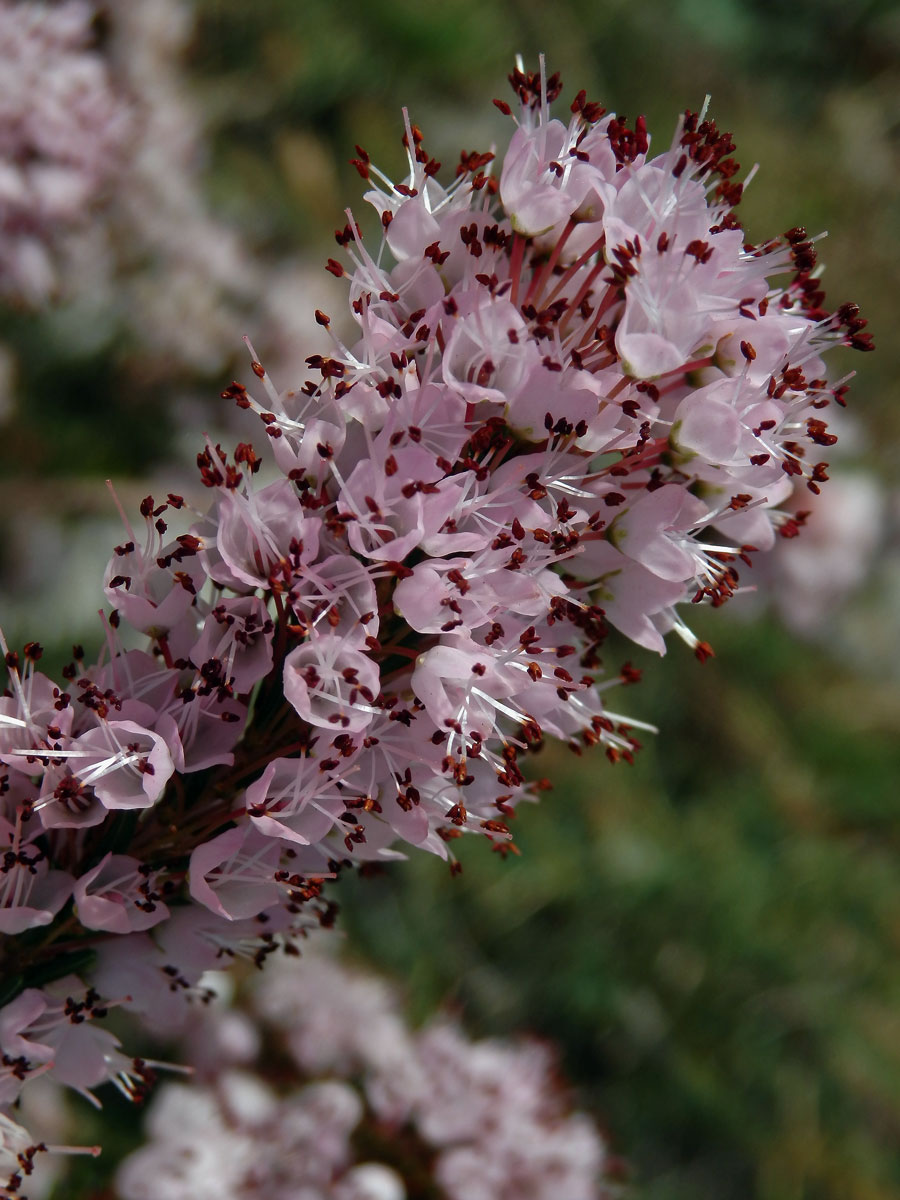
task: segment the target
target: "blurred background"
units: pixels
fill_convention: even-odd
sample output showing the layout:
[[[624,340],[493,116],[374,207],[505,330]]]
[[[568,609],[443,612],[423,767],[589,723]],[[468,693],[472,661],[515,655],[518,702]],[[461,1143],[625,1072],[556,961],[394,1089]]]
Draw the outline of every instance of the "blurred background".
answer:
[[[359,142],[390,176],[403,172],[401,106],[424,131],[426,147],[451,171],[460,151],[502,146],[510,128],[489,101],[505,96],[514,53],[562,73],[565,102],[581,88],[619,114],[645,113],[657,148],[666,147],[679,112],[710,95],[719,126],[733,131],[743,167],[761,166],[740,208],[751,241],[800,225],[830,235],[819,247],[830,304],[857,301],[879,346],[874,356],[831,355],[833,372],[857,370],[830,487],[806,534],[759,573],[758,588],[720,611],[688,614],[717,657],[701,666],[679,645],[665,661],[639,660],[646,675],[620,707],[660,727],[631,768],[546,747],[536,766],[554,788],[516,823],[521,857],[501,861],[473,839],[461,848],[462,877],[422,859],[340,885],[344,927],[354,949],[404,980],[414,1017],[449,999],[476,1034],[530,1029],[560,1045],[564,1068],[626,1165],[631,1195],[646,1200],[890,1200],[900,1194],[900,487],[895,456],[900,443],[900,305],[900,5],[893,0],[487,0],[266,0],[117,0],[81,6],[79,33],[66,53],[102,63],[82,124],[63,141],[83,178],[55,191],[44,222],[22,206],[33,248],[25,258],[0,257],[0,620],[11,643],[38,637],[58,657],[77,639],[97,643],[101,571],[120,532],[103,479],[111,477],[127,508],[154,488],[197,494],[190,467],[202,436],[251,436],[218,394],[232,377],[249,382],[246,333],[280,388],[302,383],[304,357],[317,348],[313,309],[338,314],[343,289],[323,268],[349,203],[360,214],[362,185],[348,161]],[[0,37],[0,111],[58,103],[57,67],[44,76]],[[103,131],[102,162],[71,148]],[[21,23],[25,3],[5,3],[0,18]],[[612,665],[633,653],[611,644]]]

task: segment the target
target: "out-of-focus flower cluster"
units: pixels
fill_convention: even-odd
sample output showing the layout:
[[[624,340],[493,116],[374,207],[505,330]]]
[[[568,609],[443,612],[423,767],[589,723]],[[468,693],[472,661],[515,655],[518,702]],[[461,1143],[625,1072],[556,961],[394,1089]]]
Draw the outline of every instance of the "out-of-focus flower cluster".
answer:
[[[608,1163],[598,1132],[586,1115],[572,1112],[558,1080],[550,1048],[538,1042],[470,1041],[456,1022],[443,1017],[419,1032],[410,1029],[391,990],[382,982],[314,953],[299,960],[281,959],[258,977],[249,1012],[212,1010],[186,1049],[198,1072],[198,1082],[165,1085],[149,1108],[149,1143],[125,1161],[116,1181],[121,1200],[182,1200],[225,1194],[243,1200],[255,1197],[314,1200],[402,1200],[411,1184],[419,1195],[428,1180],[448,1200],[597,1200],[608,1194],[603,1182]],[[277,1092],[265,1082],[275,1046]],[[265,1036],[268,1056],[257,1056],[261,1031]]]
[[[27,3],[5,0],[0,5],[0,50],[3,66],[0,76],[0,293],[38,302],[51,292],[58,281],[53,251],[61,235],[83,222],[86,210],[97,201],[122,158],[130,120],[128,106],[116,92],[104,60],[93,50],[93,6],[80,0],[65,0],[60,4]]]
[[[855,306],[826,311],[811,242],[800,228],[758,246],[747,245],[734,211],[741,194],[731,140],[703,113],[684,113],[669,146],[653,157],[642,119],[633,127],[578,94],[567,125],[548,115],[560,82],[516,70],[517,127],[497,173],[492,154],[466,151],[447,186],[407,118],[408,177],[394,185],[357,151],[379,226],[371,250],[352,216],[336,237],[347,258],[328,262],[332,276],[346,279],[357,335],[346,345],[319,311],[325,349],[307,360],[312,375],[299,390],[280,393],[254,358],[255,395],[236,382],[225,394],[261,422],[263,453],[242,441],[231,454],[209,442],[197,457],[211,509],[193,514],[178,493],[143,500],[139,533],[128,523],[106,571],[106,650],[93,665],[78,647],[60,683],[41,673],[39,644],[5,652],[10,686],[0,702],[0,818],[5,847],[0,892],[10,1003],[0,1011],[0,1099],[11,1104],[25,1080],[45,1071],[85,1093],[107,1078],[139,1093],[145,1072],[95,1020],[113,998],[155,1023],[172,1023],[206,970],[228,954],[264,959],[277,945],[332,917],[321,884],[345,865],[392,859],[408,844],[451,859],[454,839],[473,831],[507,852],[516,805],[533,795],[520,759],[549,736],[631,761],[639,725],[607,706],[609,688],[638,678],[630,664],[604,675],[601,654],[610,624],[637,645],[661,652],[673,628],[702,660],[708,654],[677,610],[684,602],[720,606],[738,588],[737,564],[797,533],[803,520],[780,507],[799,481],[816,494],[828,474],[820,453],[835,441],[823,417],[847,386],[828,382],[820,355],[834,345],[870,348]]]
[[[180,0],[113,0],[102,8],[85,0],[50,4],[27,0],[4,0],[0,7],[0,32],[4,69],[0,85],[0,293],[11,301],[38,307],[52,298],[73,304],[94,341],[127,327],[142,352],[199,373],[216,371],[233,352],[240,322],[238,312],[259,301],[263,279],[237,234],[211,213],[200,184],[204,153],[202,122],[179,65],[192,29],[191,10]]]
[[[876,476],[857,470],[844,470],[809,504],[802,495],[797,497],[805,514],[803,535],[795,545],[773,555],[764,574],[764,593],[770,596],[780,619],[796,636],[833,638],[835,614],[870,574],[889,529],[887,497]]]
[[[112,73],[134,114],[135,135],[117,180],[107,221],[95,226],[75,249],[77,280],[92,277],[110,322],[124,316],[144,355],[201,374],[217,371],[232,356],[241,325],[240,313],[261,301],[262,271],[236,231],[214,215],[201,186],[207,151],[203,118],[182,66],[193,28],[193,10],[182,0],[151,0],[147,3],[113,0],[108,11],[110,32],[107,55]]]

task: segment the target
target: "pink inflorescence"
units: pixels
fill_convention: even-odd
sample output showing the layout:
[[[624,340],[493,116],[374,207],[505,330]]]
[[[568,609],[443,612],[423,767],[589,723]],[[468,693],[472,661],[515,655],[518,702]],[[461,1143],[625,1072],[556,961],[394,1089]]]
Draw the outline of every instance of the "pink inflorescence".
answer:
[[[734,211],[741,194],[731,140],[704,113],[684,113],[669,147],[651,157],[647,132],[577,95],[568,125],[548,115],[560,81],[515,71],[516,129],[497,173],[493,154],[466,152],[447,186],[407,118],[408,177],[394,185],[357,150],[382,231],[370,247],[352,216],[337,238],[345,257],[327,268],[347,283],[355,333],[342,341],[328,315],[316,313],[328,346],[308,361],[313,376],[297,390],[279,393],[256,360],[257,396],[236,382],[225,393],[262,422],[266,455],[243,442],[230,454],[209,442],[197,458],[212,508],[193,517],[181,496],[144,500],[140,533],[129,525],[105,575],[107,652],[91,667],[79,650],[59,685],[39,671],[40,646],[5,652],[11,685],[0,703],[0,772],[5,853],[0,880],[0,921],[6,934],[47,926],[43,940],[7,944],[25,1016],[46,1024],[60,997],[26,985],[36,958],[45,979],[58,942],[92,956],[90,986],[164,1024],[224,953],[262,958],[311,921],[331,919],[320,886],[343,865],[397,857],[397,845],[414,845],[451,859],[450,842],[472,830],[509,849],[511,816],[531,791],[519,761],[547,735],[631,761],[639,725],[607,707],[609,687],[638,678],[630,664],[603,675],[600,653],[610,625],[641,647],[661,652],[673,628],[702,659],[709,653],[677,612],[687,602],[718,606],[738,588],[737,564],[799,530],[804,515],[781,507],[798,484],[816,493],[828,474],[820,453],[834,442],[823,415],[847,384],[828,382],[820,355],[834,345],[871,348],[855,305],[826,312],[811,242],[801,228],[756,246],[747,244]],[[0,1010],[4,1100],[53,1058],[49,1042]],[[93,1049],[73,1083],[87,1091],[108,1074]],[[147,639],[142,649],[120,640],[126,625]]]
[[[64,0],[58,4],[0,1],[0,45],[3,51],[3,70],[0,74],[0,294],[33,302],[44,299],[57,282],[53,249],[60,236],[83,222],[86,209],[96,200],[119,164],[130,119],[128,105],[113,87],[106,64],[94,48],[94,8],[81,0]]]
[[[151,1104],[147,1121],[148,1142],[124,1161],[115,1180],[121,1200],[193,1200],[200,1192],[243,1200],[292,1200],[302,1193],[304,1200],[401,1200],[408,1195],[438,1195],[452,1200],[607,1200],[615,1193],[606,1185],[622,1165],[607,1153],[599,1132],[585,1113],[573,1112],[550,1047],[534,1040],[470,1040],[456,1021],[443,1015],[421,1030],[410,1029],[395,995],[384,982],[313,952],[298,960],[282,959],[259,977],[248,1007],[206,1012],[200,1036],[187,1039],[184,1052],[198,1073],[191,1083],[166,1085]],[[269,1053],[256,1053],[262,1039]]]

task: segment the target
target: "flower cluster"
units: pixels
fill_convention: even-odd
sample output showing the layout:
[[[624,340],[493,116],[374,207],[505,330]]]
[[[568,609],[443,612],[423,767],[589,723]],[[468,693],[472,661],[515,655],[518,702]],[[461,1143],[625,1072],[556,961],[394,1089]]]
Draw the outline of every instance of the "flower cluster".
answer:
[[[127,1159],[117,1178],[122,1200],[192,1200],[199,1196],[227,1195],[238,1200],[294,1200],[404,1200],[402,1185],[392,1170],[374,1163],[353,1164],[350,1138],[362,1115],[362,1104],[356,1092],[344,1082],[332,1081],[313,1083],[280,1097],[251,1073],[223,1072],[210,1087],[167,1084],[153,1104],[148,1128],[153,1141]]]
[[[211,1010],[201,1038],[191,1042],[199,1083],[167,1085],[151,1105],[148,1122],[151,1141],[124,1161],[116,1182],[122,1200],[190,1200],[196,1196],[226,1194],[241,1200],[303,1196],[315,1200],[402,1200],[411,1184],[421,1195],[428,1180],[448,1200],[552,1200],[597,1200],[608,1195],[603,1179],[612,1166],[596,1129],[584,1114],[573,1113],[558,1082],[552,1051],[539,1042],[469,1041],[457,1023],[444,1016],[417,1033],[404,1021],[396,995],[382,982],[313,952],[299,961],[280,960],[258,978],[249,1012]],[[278,1096],[263,1082],[268,1066],[258,1055],[259,1026],[278,1051]],[[352,1146],[364,1146],[368,1161],[358,1162]]]
[[[0,84],[0,296],[36,307],[62,298],[90,316],[93,337],[111,337],[125,326],[141,353],[154,356],[158,378],[161,357],[182,371],[210,374],[233,356],[241,324],[240,312],[265,304],[264,268],[254,261],[236,233],[212,214],[200,186],[204,154],[202,121],[181,69],[195,14],[183,0],[109,0],[102,6],[91,0],[1,0],[0,39],[4,54],[4,72]]]
[[[208,136],[201,110],[182,69],[195,29],[196,7],[181,0],[146,0],[142,4],[114,0],[103,7],[110,29],[107,57],[110,69],[132,112],[133,138],[115,181],[107,222],[97,225],[78,247],[69,289],[81,292],[85,275],[92,283],[91,303],[97,305],[97,292],[104,294],[105,320],[119,326],[123,322],[158,374],[161,360],[178,370],[181,387],[186,375],[218,372],[233,355],[242,325],[239,314],[263,303],[265,267],[255,261],[237,231],[215,215],[203,192]],[[106,276],[100,278],[95,262],[105,263]]]
[[[93,8],[80,0],[66,0],[59,4],[30,4],[4,0],[0,4],[0,44],[3,48],[3,70],[0,76],[0,292],[39,301],[53,289],[56,279],[52,248],[61,231],[80,224],[86,207],[96,200],[119,160],[129,120],[129,110],[113,89],[106,63],[92,47]]]
[[[766,564],[766,594],[770,597],[779,618],[793,634],[807,638],[823,637],[833,644],[835,618],[853,595],[871,575],[881,547],[888,542],[890,525],[888,498],[875,475],[847,469],[835,474],[827,489],[810,504],[803,500],[804,532],[796,545],[783,547],[788,553],[774,553]]]
[[[356,162],[379,220],[372,251],[353,217],[336,235],[348,262],[327,264],[348,286],[355,335],[342,340],[327,314],[316,313],[329,347],[308,359],[312,377],[297,390],[279,393],[254,355],[258,397],[236,382],[225,395],[261,421],[266,452],[207,444],[197,461],[212,507],[194,514],[180,495],[144,499],[140,534],[129,524],[105,574],[107,651],[91,666],[79,647],[60,684],[39,671],[40,647],[31,642],[20,656],[3,644],[11,684],[0,702],[0,817],[6,849],[0,879],[0,921],[8,939],[12,1003],[0,1011],[1,1097],[11,1102],[25,1078],[46,1069],[86,1092],[107,1077],[135,1092],[143,1075],[92,1020],[111,998],[165,1023],[223,954],[264,958],[278,944],[331,915],[321,884],[345,865],[395,858],[404,843],[450,858],[453,840],[474,831],[507,851],[515,807],[533,792],[519,760],[548,736],[631,761],[640,725],[607,707],[608,688],[638,678],[629,663],[604,677],[600,655],[611,624],[638,646],[662,652],[670,629],[707,655],[676,609],[686,601],[720,606],[738,587],[737,563],[798,532],[802,519],[779,508],[799,481],[815,493],[828,475],[819,450],[835,442],[822,413],[847,387],[827,380],[820,355],[832,346],[871,347],[854,305],[826,312],[811,242],[801,228],[757,246],[747,245],[734,211],[741,194],[731,140],[703,112],[683,114],[669,148],[653,157],[642,119],[634,127],[578,94],[568,126],[548,115],[560,81],[517,70],[511,78],[518,100],[516,130],[497,173],[490,153],[465,152],[448,186],[407,118],[408,177],[392,184],[359,148]]]

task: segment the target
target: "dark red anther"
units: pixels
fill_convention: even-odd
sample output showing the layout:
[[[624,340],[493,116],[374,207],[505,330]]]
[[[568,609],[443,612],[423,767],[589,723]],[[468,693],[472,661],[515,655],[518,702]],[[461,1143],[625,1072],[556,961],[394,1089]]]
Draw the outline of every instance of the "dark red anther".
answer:
[[[838,440],[837,436],[832,434],[827,433],[827,426],[825,422],[817,419],[807,419],[807,433],[810,439],[816,444],[827,447],[833,446]]]

